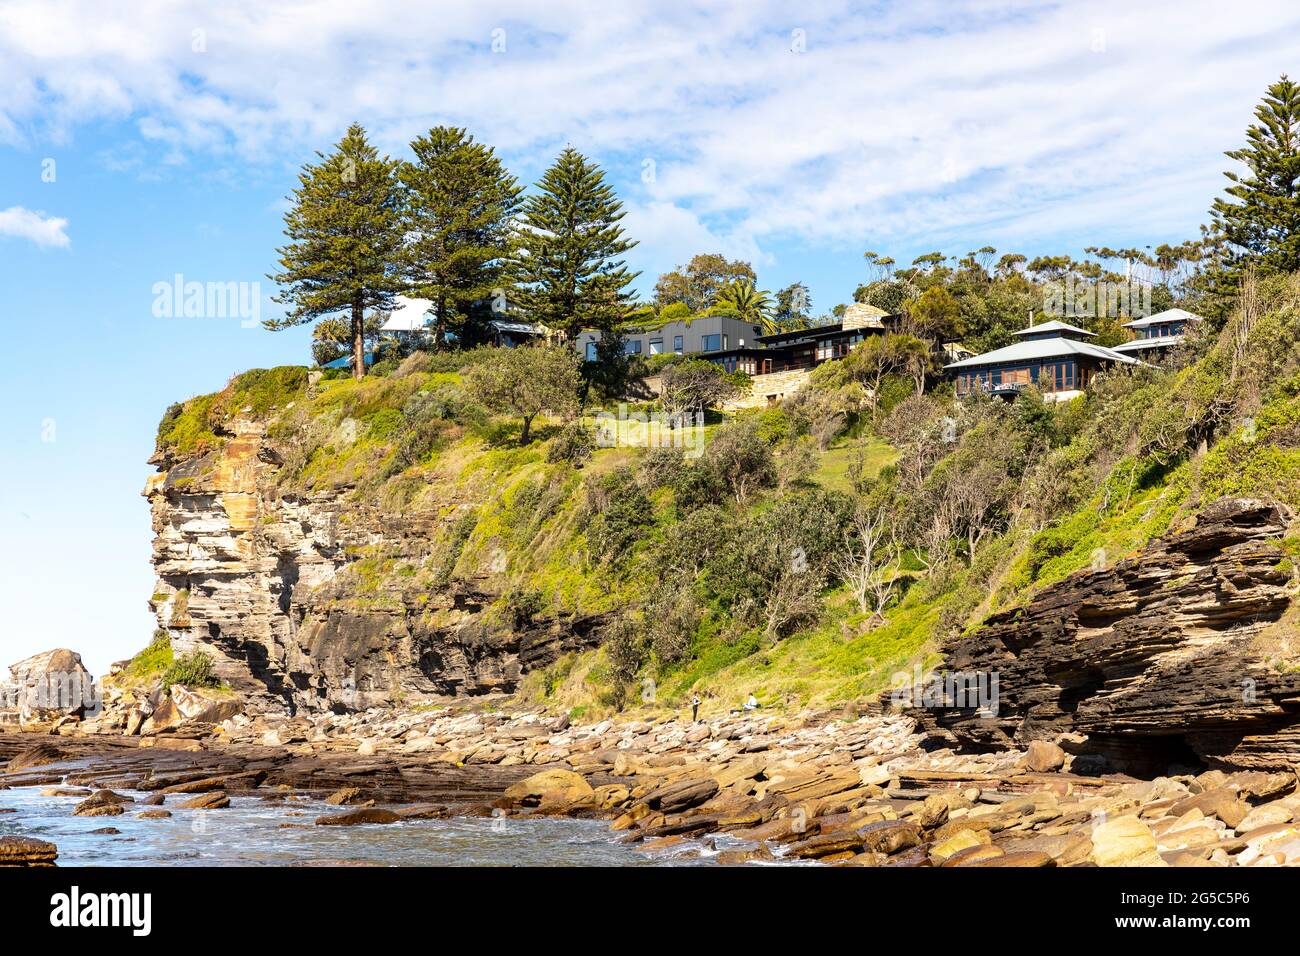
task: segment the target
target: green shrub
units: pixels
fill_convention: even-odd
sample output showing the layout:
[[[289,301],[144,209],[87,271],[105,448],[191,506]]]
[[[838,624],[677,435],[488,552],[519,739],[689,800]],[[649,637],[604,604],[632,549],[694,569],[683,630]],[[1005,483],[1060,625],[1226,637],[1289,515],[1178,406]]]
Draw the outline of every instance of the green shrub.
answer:
[[[697,459],[688,462],[684,461],[682,467],[672,476],[671,484],[674,494],[674,504],[679,515],[686,515],[700,508],[716,503],[727,495],[728,489],[712,462],[706,459]]]
[[[641,538],[646,528],[653,523],[651,503],[637,481],[631,469],[624,466],[587,484],[586,523],[587,540],[593,556],[611,564],[619,564]]]
[[[627,614],[617,618],[606,627],[603,639],[603,646],[610,665],[610,679],[612,683],[611,702],[620,709],[624,706],[637,675],[646,662],[648,650],[648,641],[641,623]]]
[[[567,462],[577,468],[581,467],[591,456],[596,446],[596,436],[579,420],[574,420],[564,425],[559,432],[551,441],[547,452],[546,461],[552,463]]]
[[[383,442],[389,441],[401,432],[405,424],[405,420],[402,412],[395,408],[383,408],[366,417],[367,437],[373,440]]]
[[[132,658],[126,669],[128,677],[144,679],[166,671],[175,661],[169,635],[166,630],[160,628],[155,631],[150,644]]]
[[[213,671],[213,659],[207,654],[197,649],[180,656],[164,672],[161,679],[163,691],[168,691],[175,683],[190,687],[208,688],[221,686]]]
[[[775,484],[777,475],[772,448],[760,435],[757,423],[750,419],[741,419],[720,428],[706,450],[705,458],[737,502],[743,505],[756,490]]]
[[[545,601],[543,595],[536,590],[522,589],[516,589],[507,594],[505,600],[505,607],[510,623],[514,629],[519,630],[529,626],[533,623],[535,617],[545,609]]]
[[[683,302],[674,302],[666,305],[659,311],[658,318],[661,323],[665,323],[677,321],[689,321],[692,317],[690,306]]]
[[[760,438],[772,445],[776,445],[791,437],[794,427],[790,417],[784,409],[779,406],[765,409],[757,415],[756,431]]]

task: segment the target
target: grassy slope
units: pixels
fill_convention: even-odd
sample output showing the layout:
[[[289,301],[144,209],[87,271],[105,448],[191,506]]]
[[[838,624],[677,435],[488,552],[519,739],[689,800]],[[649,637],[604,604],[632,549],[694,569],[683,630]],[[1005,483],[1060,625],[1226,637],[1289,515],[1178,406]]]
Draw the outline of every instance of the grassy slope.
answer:
[[[221,422],[241,415],[266,419],[269,431],[290,449],[277,481],[286,489],[338,493],[394,513],[432,512],[447,519],[425,558],[414,564],[377,553],[356,553],[347,602],[362,608],[390,598],[394,587],[428,595],[454,579],[489,574],[503,594],[528,592],[552,613],[609,611],[642,603],[655,587],[647,555],[675,519],[669,490],[653,493],[654,520],[619,571],[588,563],[581,517],[587,480],[642,457],[638,448],[599,449],[581,471],[545,458],[558,424],[539,422],[539,441],[524,449],[514,444],[515,423],[435,421],[416,454],[399,455],[413,399],[456,385],[457,374],[425,372],[379,378],[328,381],[309,391],[302,369],[277,369],[240,375],[222,394],[198,397],[171,411],[160,427],[161,443],[191,454],[221,444]],[[825,594],[825,610],[818,625],[773,645],[755,631],[726,637],[717,615],[704,618],[687,661],[652,674],[657,684],[653,702],[632,705],[651,713],[683,706],[694,691],[706,696],[706,711],[732,707],[752,691],[771,705],[839,704],[873,696],[890,685],[892,675],[936,661],[935,637],[977,625],[986,612],[1023,601],[1026,595],[1098,562],[1112,564],[1188,518],[1200,503],[1223,494],[1267,494],[1300,505],[1300,399],[1287,392],[1272,397],[1241,430],[1224,435],[1204,454],[1178,458],[1162,469],[1134,456],[1118,460],[1082,504],[1036,533],[1014,529],[984,544],[974,568],[956,567],[933,580],[917,576],[883,624],[869,629],[842,589]],[[600,650],[568,658],[526,679],[520,695],[534,702],[587,715],[607,709],[608,666]],[[896,453],[879,438],[843,440],[821,455],[812,480],[827,488],[849,490],[849,466],[860,457],[869,476],[891,462]],[[489,613],[507,615],[505,597]],[[1185,385],[1185,371],[1171,385]]]

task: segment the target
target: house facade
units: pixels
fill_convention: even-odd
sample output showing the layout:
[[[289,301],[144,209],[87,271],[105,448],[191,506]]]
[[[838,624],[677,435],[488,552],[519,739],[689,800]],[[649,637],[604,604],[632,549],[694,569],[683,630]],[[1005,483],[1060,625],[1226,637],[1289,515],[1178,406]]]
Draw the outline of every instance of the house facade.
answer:
[[[799,330],[756,336],[757,347],[742,348],[702,357],[721,365],[728,371],[742,371],[755,376],[811,369],[824,362],[843,358],[867,337],[887,332],[888,313],[869,305],[855,304],[847,308],[840,322]]]
[[[701,316],[688,321],[672,321],[655,328],[626,331],[623,336],[625,353],[647,357],[660,354],[696,355],[705,357],[753,347],[761,332],[760,326],[728,316]],[[576,342],[579,353],[587,361],[597,361],[597,345],[601,337],[599,331],[587,330],[579,335]]]
[[[1049,321],[1015,333],[1016,344],[950,363],[944,367],[955,378],[956,395],[989,394],[1012,398],[1031,386],[1037,387],[1046,400],[1065,401],[1080,395],[1095,376],[1109,367],[1141,364],[1135,357],[1085,341],[1094,334],[1061,321]]]
[[[1167,355],[1170,348],[1183,340],[1190,326],[1203,321],[1202,317],[1178,308],[1173,308],[1123,324],[1137,335],[1133,340],[1115,346],[1114,351],[1148,361],[1161,359]]]
[[[741,371],[754,376],[811,368],[826,361],[842,358],[867,336],[885,333],[888,313],[869,305],[853,304],[846,309],[841,322],[799,330],[764,335],[759,325],[726,316],[701,316],[688,321],[668,322],[654,329],[630,330],[624,333],[624,352],[648,357],[660,354],[690,355],[719,364],[729,372]],[[584,359],[595,362],[600,333],[589,329],[579,335],[576,345]]]

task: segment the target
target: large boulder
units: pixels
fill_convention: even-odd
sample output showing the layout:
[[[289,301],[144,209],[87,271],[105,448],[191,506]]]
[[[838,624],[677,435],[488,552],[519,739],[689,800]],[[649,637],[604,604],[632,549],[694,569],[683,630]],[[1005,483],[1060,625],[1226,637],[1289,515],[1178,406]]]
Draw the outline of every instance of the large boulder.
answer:
[[[1150,828],[1134,814],[1106,820],[1094,827],[1091,835],[1093,847],[1090,859],[1099,866],[1158,867],[1167,865],[1158,853],[1156,840]]]
[[[171,701],[185,722],[216,724],[242,713],[243,707],[239,699],[231,695],[228,691],[218,692],[205,688],[192,688],[177,684],[171,687]]]
[[[195,809],[204,810],[224,808],[229,807],[231,802],[227,794],[223,791],[217,790],[203,793],[176,805],[181,809]]]
[[[1035,740],[1030,742],[1023,759],[1023,766],[1032,772],[1041,773],[1055,772],[1061,770],[1065,763],[1066,757],[1064,750],[1056,744],[1041,740]]]
[[[370,824],[390,824],[400,822],[403,818],[393,811],[382,808],[363,808],[336,815],[319,817],[315,821],[316,825],[326,826],[330,825],[343,826]]]
[[[0,837],[0,867],[45,867],[54,866],[58,853],[56,845],[49,842],[25,836],[11,835]]]
[[[81,716],[98,708],[99,690],[92,675],[84,666],[80,654],[65,648],[56,648],[21,660],[9,666],[10,679],[0,685],[0,708],[19,715],[20,721],[48,719],[62,715]]]
[[[179,728],[186,720],[172,699],[168,698],[162,701],[144,721],[140,726],[139,731],[140,735],[148,735],[161,733]]]
[[[520,804],[531,805],[573,803],[591,799],[594,795],[594,790],[583,776],[573,771],[557,768],[542,771],[512,785],[506,789],[504,796],[508,799]]]

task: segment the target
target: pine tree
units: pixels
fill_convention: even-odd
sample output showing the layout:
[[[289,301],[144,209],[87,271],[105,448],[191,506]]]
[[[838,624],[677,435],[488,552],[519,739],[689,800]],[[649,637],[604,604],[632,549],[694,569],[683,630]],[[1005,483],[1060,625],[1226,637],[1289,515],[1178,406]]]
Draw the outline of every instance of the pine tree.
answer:
[[[268,328],[277,329],[309,323],[321,317],[344,312],[350,321],[354,376],[361,379],[365,375],[364,346],[366,310],[391,310],[394,296],[401,288],[397,265],[402,238],[400,226],[400,196],[395,175],[396,162],[381,156],[368,142],[364,129],[354,122],[331,154],[318,153],[321,163],[304,165],[293,197],[294,205],[285,215],[285,231],[290,243],[278,250],[282,272],[270,277],[282,287],[275,301],[291,306],[284,319],[265,322]]]
[[[462,343],[482,339],[482,325],[506,289],[506,267],[514,242],[514,220],[523,190],[490,148],[477,142],[464,129],[439,126],[410,144],[417,162],[400,164],[399,178],[405,191],[407,245],[404,251],[404,272],[414,294],[433,301],[435,345],[440,348],[448,331],[454,330]]]
[[[1216,199],[1211,210],[1216,227],[1235,252],[1228,270],[1234,284],[1242,266],[1252,263],[1266,271],[1289,272],[1300,270],[1300,87],[1284,76],[1270,87],[1254,114],[1258,122],[1246,128],[1247,146],[1225,154],[1246,166],[1247,174],[1224,173],[1233,184],[1225,189],[1230,199]]]
[[[603,172],[573,148],[567,147],[542,177],[539,193],[526,199],[522,219],[524,248],[518,258],[521,306],[532,320],[560,332],[571,342],[585,328],[610,333],[626,317],[635,297],[626,287],[640,274],[629,272],[620,257],[636,244],[625,239],[619,222],[625,214],[611,187],[605,183]]]

